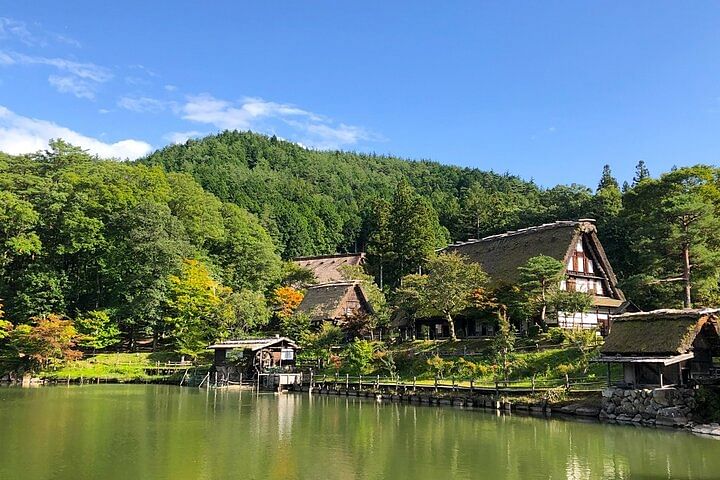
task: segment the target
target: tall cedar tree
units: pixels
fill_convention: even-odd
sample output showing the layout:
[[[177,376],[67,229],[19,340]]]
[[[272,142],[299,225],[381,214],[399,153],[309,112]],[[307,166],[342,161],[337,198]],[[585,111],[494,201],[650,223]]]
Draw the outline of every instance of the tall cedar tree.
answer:
[[[720,203],[719,172],[714,167],[700,166],[681,168],[663,175],[657,180],[645,179],[627,193],[625,198],[624,221],[633,226],[631,240],[632,270],[639,272],[626,281],[629,295],[643,308],[667,307],[674,296],[676,303],[688,307],[695,303],[703,305],[714,305],[720,298],[718,283],[720,276],[720,241],[716,233],[720,228],[720,216],[718,210]]]

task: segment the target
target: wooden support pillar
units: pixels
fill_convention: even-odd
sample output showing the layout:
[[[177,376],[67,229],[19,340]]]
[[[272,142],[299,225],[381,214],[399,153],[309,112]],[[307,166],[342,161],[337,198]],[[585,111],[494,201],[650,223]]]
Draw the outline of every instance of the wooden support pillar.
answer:
[[[611,386],[611,366],[609,362],[606,363],[607,371],[607,382],[608,386]]]

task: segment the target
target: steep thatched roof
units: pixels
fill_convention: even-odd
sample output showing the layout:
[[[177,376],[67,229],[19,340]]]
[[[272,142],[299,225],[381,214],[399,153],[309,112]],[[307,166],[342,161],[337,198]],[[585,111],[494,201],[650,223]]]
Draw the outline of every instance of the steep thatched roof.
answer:
[[[312,321],[334,320],[344,316],[344,304],[347,299],[356,294],[362,305],[368,312],[372,311],[366,295],[359,282],[355,281],[349,281],[345,282],[336,282],[313,286],[308,289],[297,311],[309,315]]]
[[[647,312],[629,313],[614,317],[610,333],[606,338],[601,351],[603,355],[642,356],[649,356],[676,355],[689,353],[693,349],[693,344],[701,331],[712,337],[713,342],[718,341],[718,309],[710,309],[700,310],[696,309],[674,310],[667,309]]]
[[[355,254],[326,255],[322,256],[300,257],[293,259],[294,263],[313,272],[318,283],[324,283],[335,282],[344,280],[340,268],[347,265],[360,265],[365,262],[365,253],[358,253]]]
[[[551,223],[464,242],[457,242],[442,250],[467,256],[469,260],[480,264],[494,284],[515,284],[519,277],[518,267],[523,266],[532,257],[543,255],[555,258],[566,266],[579,239],[583,237],[597,262],[598,270],[596,274],[607,277],[611,297],[624,301],[625,297],[617,287],[617,280],[598,237],[596,228],[592,220],[583,219],[576,221],[559,221]]]
[[[485,271],[494,281],[508,283],[516,283],[518,276],[518,268],[526,263],[530,258],[540,255],[546,255],[563,262],[567,255],[574,246],[580,223],[576,221],[559,221],[553,223],[504,233],[466,242],[460,242],[446,247],[445,251],[456,252],[468,257],[471,261],[479,263]]]

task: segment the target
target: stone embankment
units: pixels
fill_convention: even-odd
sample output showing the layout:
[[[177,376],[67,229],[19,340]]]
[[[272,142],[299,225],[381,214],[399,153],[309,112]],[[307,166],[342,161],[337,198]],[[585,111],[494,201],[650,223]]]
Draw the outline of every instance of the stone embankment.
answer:
[[[610,387],[602,391],[602,403],[599,418],[603,420],[609,420],[621,423],[635,423],[639,424],[678,427],[692,427],[693,414],[696,404],[693,389],[671,387],[652,389],[627,389]]]

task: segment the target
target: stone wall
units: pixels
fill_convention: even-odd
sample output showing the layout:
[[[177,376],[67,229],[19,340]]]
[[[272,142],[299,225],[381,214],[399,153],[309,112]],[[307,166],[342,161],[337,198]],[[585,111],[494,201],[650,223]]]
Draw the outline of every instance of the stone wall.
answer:
[[[630,422],[648,425],[677,426],[685,426],[692,422],[692,413],[696,405],[693,389],[669,387],[653,389],[626,389],[614,387],[603,390],[600,420],[613,420],[619,422]]]

